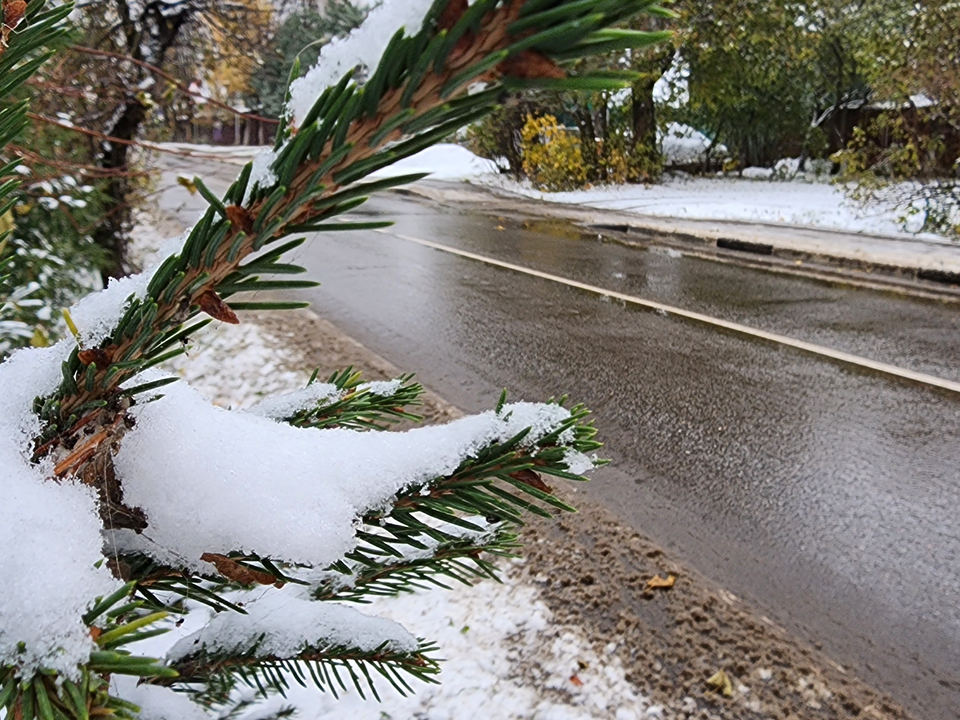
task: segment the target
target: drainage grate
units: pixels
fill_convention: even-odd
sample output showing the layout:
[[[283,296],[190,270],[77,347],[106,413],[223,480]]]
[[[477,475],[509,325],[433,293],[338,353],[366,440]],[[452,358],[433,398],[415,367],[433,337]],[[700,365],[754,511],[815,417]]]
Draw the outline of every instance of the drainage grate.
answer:
[[[916,275],[917,279],[952,285],[960,285],[960,273],[951,272],[942,270],[920,269]]]
[[[773,254],[773,246],[771,245],[747,242],[738,240],[721,238],[717,240],[716,245],[719,248],[739,251],[768,256]]]

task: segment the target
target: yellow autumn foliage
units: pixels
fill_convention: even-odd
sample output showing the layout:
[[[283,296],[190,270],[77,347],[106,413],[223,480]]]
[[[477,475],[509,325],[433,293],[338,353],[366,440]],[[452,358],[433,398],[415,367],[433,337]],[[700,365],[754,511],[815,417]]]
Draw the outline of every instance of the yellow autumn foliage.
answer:
[[[538,118],[529,115],[521,131],[521,144],[524,172],[538,189],[555,192],[577,189],[585,186],[588,174],[588,169],[584,161],[579,138],[562,127],[554,116],[546,115]]]

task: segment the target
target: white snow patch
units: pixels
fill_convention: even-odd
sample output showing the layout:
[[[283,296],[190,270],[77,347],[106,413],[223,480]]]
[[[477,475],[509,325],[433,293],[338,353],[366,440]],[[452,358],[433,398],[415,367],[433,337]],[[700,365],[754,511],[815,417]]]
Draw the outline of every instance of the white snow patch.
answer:
[[[396,394],[402,385],[402,382],[398,379],[394,379],[387,381],[378,381],[361,384],[358,388],[359,391],[366,391],[373,395],[384,397],[391,397]]]
[[[497,172],[497,165],[493,161],[481,158],[462,146],[451,144],[438,144],[371,174],[369,178],[384,178],[417,173],[430,173],[430,180],[462,180]]]
[[[292,657],[306,647],[353,647],[369,652],[386,642],[389,649],[398,652],[414,652],[418,646],[417,639],[396,622],[366,615],[350,607],[335,603],[306,600],[299,597],[300,589],[295,586],[291,589],[258,591],[260,596],[252,600],[244,599],[245,615],[229,612],[217,614],[199,631],[179,641],[171,648],[166,657],[169,662],[174,662],[200,651],[211,653],[244,654],[252,652],[258,657]]]
[[[115,462],[128,502],[144,509],[150,524],[152,540],[196,569],[203,552],[224,553],[239,550],[315,565],[328,565],[350,550],[355,542],[353,522],[357,516],[390,500],[396,492],[451,473],[465,459],[489,443],[505,441],[529,426],[532,430],[524,442],[530,447],[569,417],[569,411],[557,405],[520,403],[505,407],[499,415],[491,411],[442,425],[401,432],[366,433],[343,429],[299,429],[246,413],[231,412],[212,406],[183,382],[164,388],[165,397],[134,409],[137,426],[128,434]]]
[[[291,84],[287,111],[298,126],[309,112],[315,102],[327,88],[337,84],[347,72],[359,67],[369,74],[375,70],[389,42],[398,29],[405,28],[407,35],[412,35],[419,31],[434,0],[387,0],[370,12],[363,24],[346,37],[335,39],[322,48],[316,65]]]
[[[272,166],[279,153],[272,148],[264,148],[254,157],[250,174],[244,196],[243,205],[247,204],[251,196],[254,189],[272,187],[277,181],[277,177],[273,171]]]
[[[711,141],[707,136],[690,126],[673,122],[663,131],[658,131],[659,140],[664,158],[668,165],[687,165],[700,162],[704,159],[711,146]],[[719,158],[727,154],[727,148],[722,144],[713,148],[713,155]]]
[[[95,598],[112,592],[118,585],[106,569],[93,567],[102,557],[101,524],[93,491],[68,479],[59,483],[46,479],[53,473],[49,461],[34,466],[28,458],[31,441],[41,429],[31,406],[35,396],[53,393],[60,381],[60,364],[72,348],[68,340],[49,348],[21,350],[0,365],[0,496],[0,545],[6,550],[0,557],[0,664],[17,664],[27,676],[40,667],[51,668],[75,680],[78,676],[78,663],[84,662],[95,647],[81,617]],[[19,653],[17,644],[23,643],[26,649]]]
[[[314,383],[303,388],[292,392],[265,398],[249,408],[248,412],[261,417],[279,421],[289,418],[300,411],[317,406],[320,402],[327,403],[339,400],[342,396],[341,392],[334,384],[320,383]]]
[[[758,222],[883,235],[902,238],[918,238],[931,243],[949,244],[949,240],[930,233],[918,233],[922,215],[904,228],[901,210],[882,204],[864,208],[847,198],[842,187],[827,182],[783,181],[761,181],[728,177],[694,178],[681,174],[667,174],[659,185],[611,185],[570,192],[546,193],[499,175],[487,175],[477,180],[485,184],[500,187],[517,194],[558,203],[579,204],[598,209],[623,211],[649,217],[742,222]],[[890,240],[877,240],[881,244]]]
[[[164,687],[146,684],[138,684],[137,678],[115,674],[111,680],[111,693],[138,706],[142,710],[137,717],[141,720],[209,720],[212,718],[200,706],[183,695]]]

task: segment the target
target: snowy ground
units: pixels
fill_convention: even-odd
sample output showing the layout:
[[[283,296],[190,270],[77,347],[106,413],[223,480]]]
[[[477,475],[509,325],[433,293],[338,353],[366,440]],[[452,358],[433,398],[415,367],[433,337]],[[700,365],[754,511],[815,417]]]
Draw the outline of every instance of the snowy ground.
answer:
[[[864,208],[848,199],[841,188],[827,182],[813,182],[802,180],[773,180],[729,178],[695,178],[680,173],[666,176],[662,184],[649,186],[637,185],[604,186],[586,190],[557,193],[545,193],[501,175],[479,175],[473,181],[522,195],[555,203],[578,204],[593,208],[623,211],[639,215],[697,220],[713,220],[772,223],[849,232],[907,237],[936,242],[950,242],[944,238],[928,233],[918,235],[907,231],[918,229],[918,217],[911,218],[905,227],[901,221],[900,212],[889,207]]]
[[[293,683],[287,698],[276,697],[240,716],[240,720],[256,720],[267,710],[293,705],[299,708],[298,719],[315,720],[350,717],[354,720],[382,720],[414,718],[441,720],[470,717],[481,707],[486,716],[501,719],[585,720],[589,718],[623,720],[663,716],[663,708],[650,704],[626,678],[614,637],[606,648],[596,648],[579,628],[554,623],[535,586],[520,580],[521,562],[506,566],[503,584],[485,581],[472,588],[440,589],[376,601],[362,610],[399,622],[416,635],[438,642],[444,662],[440,685],[413,684],[417,694],[404,698],[385,682],[377,684],[383,701],[363,700],[352,690],[338,698]],[[197,334],[190,354],[177,359],[170,367],[215,404],[225,407],[247,407],[263,397],[303,387],[307,379],[302,359],[285,339],[245,315],[240,326],[214,326]],[[199,605],[180,627],[159,638],[145,641],[139,651],[157,656],[204,623],[208,610]],[[150,693],[137,696],[137,701],[149,706],[144,720],[187,720],[183,705]],[[146,260],[161,244],[160,235],[142,224],[137,233],[138,253]],[[324,363],[323,349],[315,349],[310,362]]]

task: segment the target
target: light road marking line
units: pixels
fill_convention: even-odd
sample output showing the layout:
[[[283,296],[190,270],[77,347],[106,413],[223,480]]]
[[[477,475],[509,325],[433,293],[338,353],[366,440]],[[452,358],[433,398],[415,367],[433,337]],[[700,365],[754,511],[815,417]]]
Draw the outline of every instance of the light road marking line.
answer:
[[[596,294],[620,300],[626,303],[662,312],[728,330],[743,335],[794,348],[812,354],[868,369],[888,375],[955,392],[960,393],[960,383],[884,363],[793,338],[649,300],[625,294],[514,264],[422,239],[387,231],[379,230],[384,234],[427,247],[527,275],[547,280]]]

